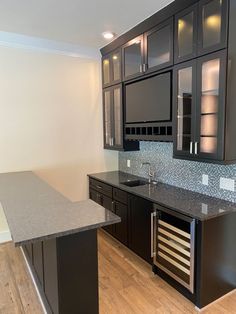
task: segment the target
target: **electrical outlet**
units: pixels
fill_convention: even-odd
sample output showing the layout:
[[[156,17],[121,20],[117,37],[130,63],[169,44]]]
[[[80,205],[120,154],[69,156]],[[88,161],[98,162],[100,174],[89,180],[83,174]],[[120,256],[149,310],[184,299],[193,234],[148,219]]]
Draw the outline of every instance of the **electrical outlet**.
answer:
[[[130,168],[131,167],[131,163],[130,160],[127,160],[127,167]]]
[[[220,188],[226,190],[234,192],[235,190],[235,180],[227,178],[220,178]]]
[[[205,174],[203,174],[202,177],[202,184],[208,186],[209,182],[209,176]]]

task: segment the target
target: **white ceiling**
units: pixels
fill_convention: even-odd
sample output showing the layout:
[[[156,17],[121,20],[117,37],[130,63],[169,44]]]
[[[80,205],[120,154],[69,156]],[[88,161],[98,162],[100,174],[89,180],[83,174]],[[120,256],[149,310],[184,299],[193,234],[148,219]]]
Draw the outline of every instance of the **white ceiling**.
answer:
[[[150,0],[146,1],[134,0],[62,0],[0,0],[0,31],[17,33],[37,37],[96,48],[106,45],[108,42],[102,38],[101,33],[108,30],[114,32],[118,35],[123,33],[167,5],[174,0]]]

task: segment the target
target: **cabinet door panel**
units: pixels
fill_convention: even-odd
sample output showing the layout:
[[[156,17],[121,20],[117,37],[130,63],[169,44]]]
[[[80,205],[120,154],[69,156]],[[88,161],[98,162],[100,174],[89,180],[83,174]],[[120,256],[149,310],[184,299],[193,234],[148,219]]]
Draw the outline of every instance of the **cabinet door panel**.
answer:
[[[111,67],[109,55],[108,57],[104,57],[102,61],[102,66],[103,80],[103,84],[104,86],[108,86],[111,82]]]
[[[151,249],[151,214],[153,210],[153,204],[145,199],[131,195],[129,195],[128,203],[129,209],[129,246],[131,250],[132,250],[141,257],[148,262],[152,264]]]
[[[103,195],[102,200],[102,206],[107,209],[113,212],[114,212],[114,205],[113,205],[114,203],[111,198],[107,197],[108,196]],[[103,229],[112,235],[114,235],[114,230],[115,226],[114,225],[111,225],[103,227]]]
[[[228,0],[203,0],[199,2],[199,37],[198,50],[199,54],[207,53],[215,51],[224,48],[226,48],[227,44],[228,15]]]
[[[123,76],[124,80],[130,79],[138,76],[143,75],[143,67],[142,69],[143,63],[143,37],[142,35],[138,37],[127,43],[123,48]]]
[[[224,136],[225,104],[226,60],[226,51],[221,51],[221,52],[209,55],[198,60],[198,99],[199,103],[197,109],[196,124],[197,128],[195,153],[197,157],[207,158],[221,160],[224,158]]]
[[[166,22],[160,25],[146,34],[145,37],[146,60],[147,68],[147,72],[150,72],[170,66],[173,64],[173,19],[171,19]]]
[[[44,278],[43,261],[43,251],[42,242],[37,242],[33,244],[33,257],[34,255],[33,262],[34,268],[37,274],[39,280],[43,288],[44,284]]]
[[[104,146],[107,147],[111,146],[112,144],[112,139],[113,135],[112,126],[113,123],[112,118],[112,111],[113,113],[112,105],[112,89],[108,88],[109,89],[105,89],[103,95],[103,106],[104,124]]]
[[[114,117],[113,121],[114,125],[113,124],[114,130],[114,137],[113,135],[114,141],[113,145],[117,147],[122,147],[123,131],[123,119],[122,100],[122,89],[121,85],[116,86],[118,87],[114,87],[113,92],[113,111]]]
[[[33,260],[33,253],[32,244],[30,243],[31,244],[26,244],[25,247],[27,253],[30,261],[32,264]]]
[[[175,62],[177,63],[185,61],[192,58],[196,57],[197,53],[197,21],[198,9],[197,4],[183,11],[175,17],[175,27],[176,31],[175,36]]]
[[[44,289],[46,297],[51,308],[53,313],[59,313],[59,309],[58,288],[58,283],[57,262],[57,241],[56,239],[52,239],[43,242],[43,248],[44,270]]]
[[[115,213],[121,218],[121,222],[115,225],[115,232],[114,236],[121,242],[126,245],[127,245],[128,241],[128,210],[127,206],[118,202],[115,202]]]
[[[196,61],[192,61],[176,67],[174,71],[174,116],[175,128],[174,149],[174,156],[193,156],[194,152],[193,142],[194,144],[195,123],[194,123],[196,107]]]
[[[119,50],[111,54],[111,67],[112,83],[115,84],[119,83],[121,80],[121,51]]]

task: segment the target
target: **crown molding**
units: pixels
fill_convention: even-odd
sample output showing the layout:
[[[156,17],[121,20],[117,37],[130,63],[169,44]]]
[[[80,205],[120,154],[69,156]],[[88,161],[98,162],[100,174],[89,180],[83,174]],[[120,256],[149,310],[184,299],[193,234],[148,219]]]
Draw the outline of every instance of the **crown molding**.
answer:
[[[72,57],[81,58],[94,59],[98,60],[100,57],[99,49],[84,46],[80,45],[76,45],[68,43],[50,40],[42,38],[35,37],[19,34],[7,32],[0,31],[0,46],[37,51],[45,52],[46,53],[50,53],[67,56]]]

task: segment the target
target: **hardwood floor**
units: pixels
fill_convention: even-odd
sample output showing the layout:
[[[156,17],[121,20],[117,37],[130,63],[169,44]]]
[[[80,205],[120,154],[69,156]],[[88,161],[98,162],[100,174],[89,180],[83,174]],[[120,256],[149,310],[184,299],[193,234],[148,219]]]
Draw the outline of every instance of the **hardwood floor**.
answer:
[[[100,314],[151,314],[155,313],[162,314],[169,314],[197,313],[193,304],[158,277],[152,274],[150,266],[122,245],[103,232],[99,232],[98,242],[99,250],[99,266],[100,310]],[[15,248],[12,243],[0,245],[0,314],[41,314],[43,313],[20,250]],[[200,313],[206,314],[232,314],[236,313],[236,292],[219,301],[210,306],[205,310]]]

